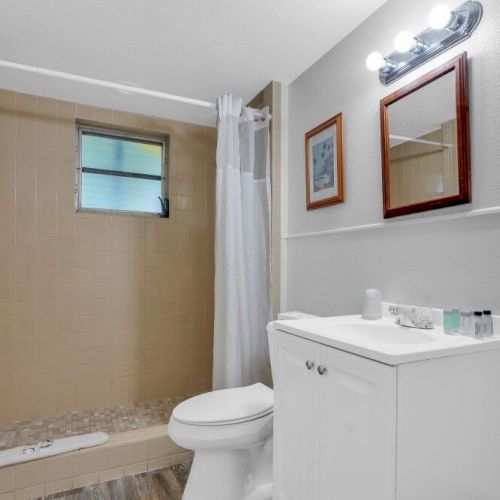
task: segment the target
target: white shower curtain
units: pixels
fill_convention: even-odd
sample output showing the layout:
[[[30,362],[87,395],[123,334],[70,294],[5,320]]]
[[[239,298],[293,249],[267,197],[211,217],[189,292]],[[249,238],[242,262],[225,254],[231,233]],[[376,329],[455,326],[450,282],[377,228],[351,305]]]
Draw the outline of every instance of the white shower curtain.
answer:
[[[214,389],[244,386],[257,382],[270,383],[270,368],[266,326],[271,319],[270,257],[271,195],[269,157],[269,136],[268,123],[254,120],[254,110],[242,106],[242,100],[226,95],[218,99],[218,126],[216,192],[215,277],[215,302],[213,384]]]

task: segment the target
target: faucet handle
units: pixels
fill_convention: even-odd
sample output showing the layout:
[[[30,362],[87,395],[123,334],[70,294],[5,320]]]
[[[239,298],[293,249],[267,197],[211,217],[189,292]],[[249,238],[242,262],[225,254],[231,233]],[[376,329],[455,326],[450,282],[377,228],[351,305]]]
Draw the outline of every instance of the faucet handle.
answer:
[[[408,306],[399,306],[399,313],[396,319],[396,323],[402,326],[423,329],[433,329],[432,314],[432,309],[426,307]]]
[[[400,306],[396,304],[392,304],[388,306],[388,311],[391,316],[398,316],[400,313]]]

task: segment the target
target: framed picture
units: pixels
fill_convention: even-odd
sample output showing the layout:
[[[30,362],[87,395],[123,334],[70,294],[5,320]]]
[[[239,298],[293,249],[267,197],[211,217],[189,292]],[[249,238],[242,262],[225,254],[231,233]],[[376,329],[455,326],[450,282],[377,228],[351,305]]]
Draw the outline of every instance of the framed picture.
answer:
[[[343,158],[342,135],[342,112],[333,117],[305,134],[306,164],[306,194],[307,210],[310,210],[344,202],[343,183]]]

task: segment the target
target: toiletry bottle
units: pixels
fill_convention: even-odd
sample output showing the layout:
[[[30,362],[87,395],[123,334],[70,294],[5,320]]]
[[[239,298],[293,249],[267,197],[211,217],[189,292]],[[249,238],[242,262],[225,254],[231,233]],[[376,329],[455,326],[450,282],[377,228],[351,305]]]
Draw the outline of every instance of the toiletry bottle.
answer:
[[[443,312],[443,329],[444,333],[448,334],[452,334],[453,332],[453,321],[452,310],[446,308]]]
[[[471,336],[472,334],[472,311],[465,310],[460,312],[460,332],[462,335]]]
[[[489,337],[493,336],[494,333],[493,328],[493,319],[491,314],[491,310],[484,310],[483,312],[484,334],[485,337]]]
[[[460,310],[458,309],[452,309],[452,333],[455,334],[459,334],[460,332]]]
[[[483,316],[481,311],[474,311],[473,320],[473,337],[476,338],[481,338],[483,337],[484,329],[484,325]]]

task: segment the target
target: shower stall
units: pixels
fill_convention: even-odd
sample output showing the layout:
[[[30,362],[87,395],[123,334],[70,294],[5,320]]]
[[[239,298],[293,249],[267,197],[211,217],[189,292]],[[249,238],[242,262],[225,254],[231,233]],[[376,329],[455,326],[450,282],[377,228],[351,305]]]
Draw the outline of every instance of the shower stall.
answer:
[[[96,107],[15,92],[0,90],[0,355],[0,454],[14,448],[43,450],[55,440],[105,431],[110,439],[100,446],[35,460],[28,456],[25,463],[0,466],[0,494],[14,494],[22,498],[37,497],[188,461],[192,455],[174,444],[167,435],[167,423],[176,404],[187,397],[212,389],[213,366],[215,184],[216,128]],[[165,142],[165,180],[169,202],[169,217],[105,212],[78,211],[79,127],[99,127],[126,134],[152,134]],[[255,98],[254,107],[271,107],[275,83]],[[279,151],[275,150],[270,161],[274,176]],[[274,225],[273,242],[279,246],[279,225]],[[273,272],[279,272],[279,262],[273,262]]]
[[[26,460],[32,460],[30,449],[45,450],[51,440],[104,431],[110,438],[103,446],[0,468],[0,494],[16,492],[19,497],[34,497],[189,460],[190,454],[171,443],[165,429],[173,406],[187,396],[210,390],[212,373],[214,205],[216,130],[210,127],[94,107],[2,90],[0,101],[0,455],[10,448],[26,447]],[[78,130],[82,126],[163,138],[166,148],[164,160],[171,216],[167,217],[108,212],[76,211],[75,191],[78,184]]]

